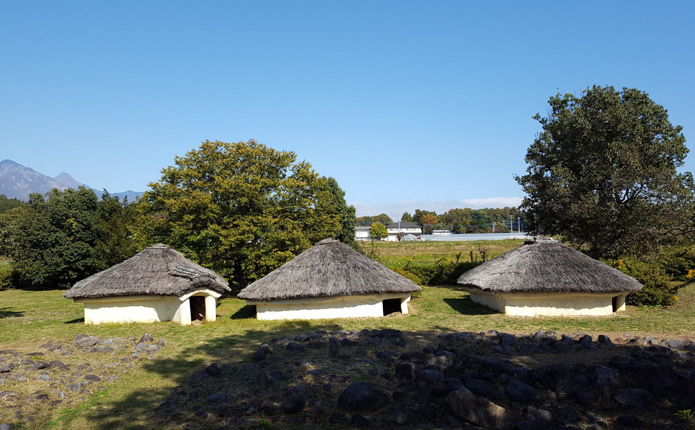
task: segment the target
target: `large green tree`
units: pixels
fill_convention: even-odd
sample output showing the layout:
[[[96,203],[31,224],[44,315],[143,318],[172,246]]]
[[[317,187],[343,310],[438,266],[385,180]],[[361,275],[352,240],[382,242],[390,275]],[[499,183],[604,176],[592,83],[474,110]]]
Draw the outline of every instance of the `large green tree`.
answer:
[[[47,198],[39,194],[30,194],[28,213],[16,222],[12,233],[13,247],[10,254],[14,261],[13,266],[23,286],[33,288],[66,288],[76,281],[96,271],[96,257],[94,246],[98,235],[97,196],[92,190],[81,187],[77,190],[69,189],[63,192],[56,189],[47,194]]]
[[[320,177],[318,187],[319,189],[317,206],[316,211],[324,216],[333,218],[327,225],[332,228],[336,220],[340,226],[338,230],[331,231],[327,231],[326,234],[331,237],[351,246],[356,246],[355,239],[355,228],[356,224],[355,207],[351,205],[349,207],[345,200],[345,193],[340,187],[335,179],[331,177]],[[317,218],[323,223],[323,217]]]
[[[276,150],[251,140],[247,142],[228,143],[204,141],[199,148],[175,159],[175,165],[162,169],[162,179],[150,185],[151,189],[145,193],[141,207],[149,220],[144,224],[152,236],[151,240],[167,243],[179,249],[193,259],[225,276],[237,289],[263,276],[325,237],[340,237],[344,227],[340,201],[343,197],[334,180],[319,177],[306,161],[297,162],[295,153]]]
[[[532,231],[538,234],[561,235],[577,245],[584,245],[593,256],[616,257],[629,252],[639,252],[674,240],[693,230],[693,179],[691,173],[678,171],[688,153],[681,127],[670,124],[666,109],[652,101],[647,94],[636,89],[616,90],[612,87],[593,86],[578,96],[571,94],[557,95],[549,99],[551,111],[547,117],[535,116],[544,129],[529,148],[526,156],[527,174],[515,178],[527,194],[521,207],[528,211]]]

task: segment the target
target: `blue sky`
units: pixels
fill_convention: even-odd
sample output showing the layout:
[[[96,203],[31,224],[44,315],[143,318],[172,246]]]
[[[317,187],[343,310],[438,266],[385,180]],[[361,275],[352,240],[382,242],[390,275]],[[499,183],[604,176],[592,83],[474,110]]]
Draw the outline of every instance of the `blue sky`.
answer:
[[[360,215],[386,212],[394,218],[417,208],[441,212],[454,207],[480,207],[517,204],[524,194],[512,177],[525,171],[524,153],[541,127],[531,116],[548,113],[548,98],[557,93],[576,93],[593,84],[637,88],[668,109],[672,123],[683,125],[685,137],[695,140],[695,1],[534,2],[410,1],[28,1],[0,0],[0,159],[10,159],[52,176],[65,171],[84,183],[113,192],[147,189],[148,183],[160,179],[160,170],[205,140],[240,141],[254,139],[278,150],[290,150],[313,165],[318,174],[335,177]],[[693,170],[695,155],[691,155],[684,170]]]

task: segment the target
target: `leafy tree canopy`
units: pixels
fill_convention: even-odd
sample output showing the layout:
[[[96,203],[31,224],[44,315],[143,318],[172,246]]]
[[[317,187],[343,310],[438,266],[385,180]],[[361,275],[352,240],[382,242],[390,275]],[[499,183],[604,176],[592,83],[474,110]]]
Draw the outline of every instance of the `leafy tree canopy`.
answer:
[[[319,177],[306,161],[297,162],[295,153],[275,150],[252,140],[247,142],[226,143],[206,141],[183,157],[175,157],[175,165],[162,169],[162,177],[158,182],[150,184],[151,189],[143,195],[142,212],[148,216],[147,228],[151,235],[151,240],[170,244],[201,264],[216,271],[230,280],[238,289],[268,273],[325,237],[343,237],[354,213],[345,205],[342,191],[334,180]]]
[[[378,221],[371,224],[370,229],[370,235],[372,239],[380,240],[388,237],[388,231],[385,225]]]
[[[412,215],[408,212],[407,211],[402,214],[401,219],[402,222],[412,222]]]
[[[420,222],[423,224],[433,225],[437,223],[437,216],[432,214],[425,214],[427,215],[423,215],[420,219]]]
[[[688,152],[681,127],[670,124],[666,109],[652,101],[647,94],[636,89],[616,90],[612,87],[592,86],[579,97],[572,94],[557,95],[549,99],[551,111],[547,117],[534,116],[544,128],[527,151],[526,160],[528,164],[526,174],[515,178],[527,194],[521,207],[529,211],[532,231],[539,234],[562,235],[575,244],[587,246],[593,256],[616,257],[631,251],[637,253],[674,240],[693,230],[693,179],[691,173],[678,173]]]
[[[19,200],[15,198],[8,198],[7,196],[0,194],[0,214],[4,213],[14,208],[22,206],[26,206],[26,203]]]
[[[423,224],[422,217],[428,215],[434,215],[436,218],[436,213],[437,212],[418,209],[416,209],[412,217],[412,222],[420,224]]]
[[[370,225],[376,222],[379,222],[385,225],[389,225],[393,223],[393,221],[387,214],[383,213],[382,214],[371,216],[364,216],[357,218],[357,223],[360,225]]]
[[[0,235],[10,244],[6,252],[14,261],[14,267],[22,286],[35,289],[54,288],[68,288],[75,282],[91,274],[120,262],[133,255],[137,250],[133,244],[132,231],[135,227],[136,220],[127,214],[135,211],[106,192],[100,202],[93,190],[81,186],[78,190],[69,189],[63,192],[55,189],[46,195],[31,194],[28,205],[15,208],[2,215],[0,222]]]

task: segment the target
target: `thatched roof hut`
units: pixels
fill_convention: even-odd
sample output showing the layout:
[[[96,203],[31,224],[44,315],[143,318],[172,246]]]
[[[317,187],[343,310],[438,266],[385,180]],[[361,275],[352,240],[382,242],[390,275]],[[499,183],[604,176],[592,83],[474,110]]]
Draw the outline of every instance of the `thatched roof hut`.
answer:
[[[457,282],[470,292],[472,300],[509,314],[532,315],[590,315],[607,314],[624,309],[625,296],[630,292],[638,291],[643,287],[637,280],[611,267],[557,241],[545,238],[538,238],[462,274]]]
[[[215,301],[222,294],[230,291],[227,281],[216,273],[197,264],[186,258],[182,254],[166,245],[158,244],[147,248],[133,257],[108,269],[104,270],[78,282],[63,295],[67,298],[85,304],[85,322],[97,324],[105,322],[147,321],[175,320],[188,325],[196,316],[205,315],[205,320],[215,320],[214,309]],[[148,308],[152,311],[140,312],[140,316],[135,315],[137,306]]]
[[[343,316],[381,316],[389,311],[385,307],[395,306],[397,300],[401,312],[407,313],[407,304],[412,293],[421,290],[415,283],[354,250],[348,246],[334,239],[324,239],[271,273],[249,285],[239,293],[238,297],[257,307],[257,312],[259,319],[321,318]],[[373,310],[355,309],[361,306],[366,307],[368,303],[372,304]]]

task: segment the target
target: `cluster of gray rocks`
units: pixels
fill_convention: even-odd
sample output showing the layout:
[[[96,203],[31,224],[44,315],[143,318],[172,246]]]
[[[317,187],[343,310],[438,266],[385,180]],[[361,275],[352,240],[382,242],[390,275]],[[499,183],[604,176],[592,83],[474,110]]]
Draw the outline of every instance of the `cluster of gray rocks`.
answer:
[[[236,365],[214,363],[196,372],[174,389],[156,411],[165,427],[193,429],[200,428],[313,425],[334,428],[368,427],[401,428],[466,428],[471,427],[528,429],[677,428],[687,428],[688,423],[679,422],[673,413],[695,407],[695,343],[683,340],[658,340],[650,337],[596,338],[580,333],[571,336],[542,331],[522,336],[494,331],[475,333],[449,333],[425,339],[422,335],[407,339],[400,330],[386,329],[355,332],[328,332],[302,333],[293,338],[275,339],[261,345],[248,362]]]
[[[140,338],[114,338],[102,339],[97,337],[78,334],[70,341],[48,341],[34,351],[22,352],[15,350],[0,350],[0,430],[14,429],[16,425],[33,428],[33,423],[46,421],[52,408],[76,403],[85,400],[86,396],[106,388],[107,384],[117,381],[121,375],[145,360],[153,359],[164,343],[163,338],[156,342],[148,333]]]

